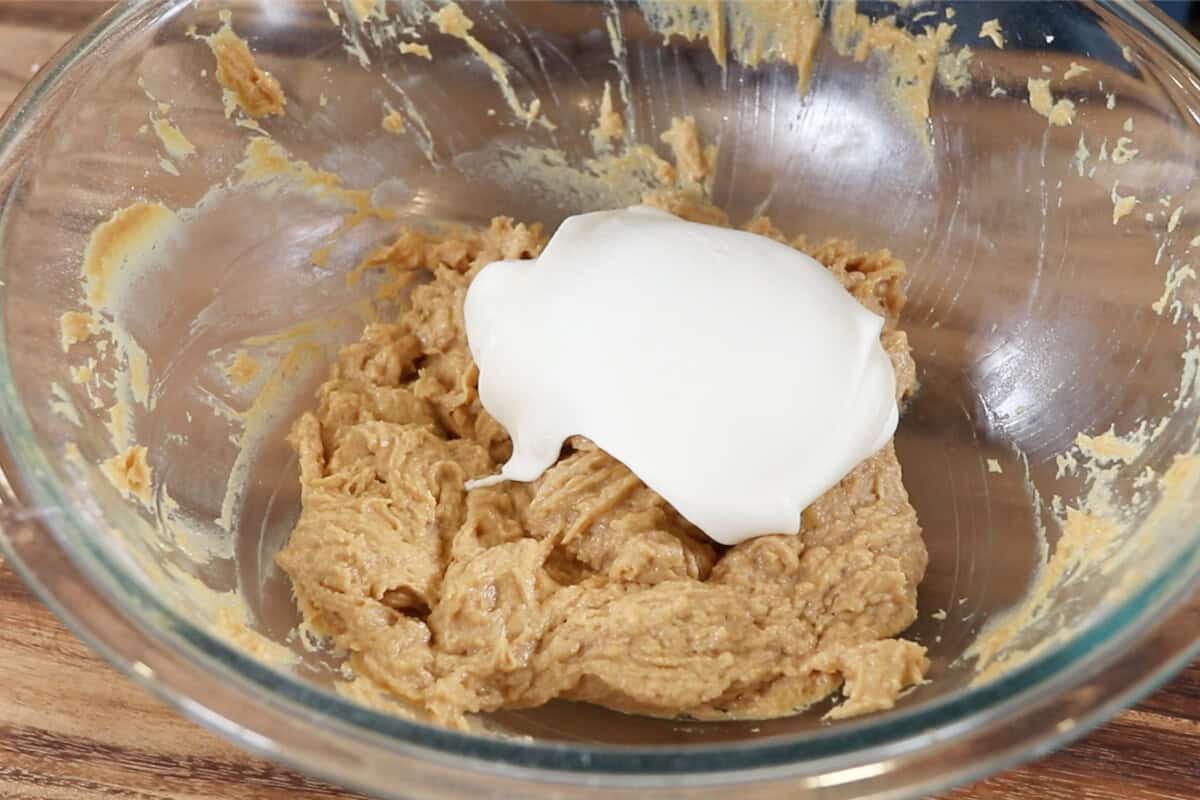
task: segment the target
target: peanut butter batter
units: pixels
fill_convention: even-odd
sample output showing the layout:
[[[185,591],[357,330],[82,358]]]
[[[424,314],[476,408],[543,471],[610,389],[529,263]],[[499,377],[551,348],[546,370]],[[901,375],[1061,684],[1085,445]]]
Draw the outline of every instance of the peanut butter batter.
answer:
[[[775,717],[792,714],[840,690],[845,699],[829,716],[842,717],[890,708],[902,690],[920,681],[928,664],[923,647],[896,637],[916,618],[916,591],[928,559],[892,445],[869,459],[804,511],[802,533],[760,537],[728,549],[716,546],[617,461],[582,438],[571,440],[557,464],[532,484],[508,483],[467,492],[463,481],[492,474],[512,449],[505,431],[481,408],[461,313],[466,288],[477,271],[492,260],[535,257],[546,242],[540,228],[497,217],[486,230],[438,236],[409,231],[367,261],[395,277],[432,275],[413,291],[411,308],[394,324],[371,324],[360,341],[343,349],[312,413],[303,414],[290,433],[301,466],[302,514],[277,563],[290,575],[305,620],[347,652],[359,679],[371,681],[441,724],[464,727],[469,713],[535,706],[559,697],[634,713],[707,719]],[[792,243],[828,267],[859,301],[888,320],[881,339],[896,369],[900,400],[915,389],[915,371],[905,333],[897,329],[905,267],[885,251],[862,253],[837,240],[810,249],[802,239]],[[719,210],[664,194],[646,199],[689,219],[727,223]],[[759,219],[749,229],[785,241],[767,219]],[[724,365],[728,380],[738,380],[737,365]]]

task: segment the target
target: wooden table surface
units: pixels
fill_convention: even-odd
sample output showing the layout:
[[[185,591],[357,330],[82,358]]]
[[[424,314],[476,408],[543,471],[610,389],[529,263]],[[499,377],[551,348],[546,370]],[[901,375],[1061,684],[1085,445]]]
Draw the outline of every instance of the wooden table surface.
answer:
[[[357,797],[254,758],[176,715],[94,655],[36,600],[7,566],[0,566],[0,799],[7,800],[307,800]],[[1197,800],[1200,796],[1200,661],[1165,688],[1083,740],[1053,756],[946,795],[944,800]],[[0,108],[5,107],[45,60],[108,4],[102,0],[0,0]]]

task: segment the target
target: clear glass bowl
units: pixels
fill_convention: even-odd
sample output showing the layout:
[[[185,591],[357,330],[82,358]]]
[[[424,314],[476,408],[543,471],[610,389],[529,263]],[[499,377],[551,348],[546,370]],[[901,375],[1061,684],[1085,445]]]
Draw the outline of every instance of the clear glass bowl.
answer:
[[[918,796],[1045,752],[1148,691],[1195,652],[1200,549],[1195,472],[1181,467],[1165,487],[1155,478],[1200,449],[1194,393],[1198,285],[1187,264],[1200,210],[1200,53],[1165,20],[1135,3],[957,3],[955,46],[973,46],[972,84],[958,94],[935,86],[926,130],[907,125],[889,96],[885,61],[841,57],[823,36],[808,87],[798,92],[796,69],[774,62],[718,65],[706,40],[661,37],[632,5],[526,2],[467,7],[476,38],[506,61],[520,103],[536,95],[557,129],[515,124],[491,72],[460,40],[434,33],[416,3],[386,3],[388,19],[409,18],[433,50],[432,61],[401,54],[382,20],[353,23],[355,2],[336,9],[341,29],[320,1],[233,3],[234,24],[288,94],[287,114],[262,124],[286,150],[397,209],[395,220],[370,220],[341,236],[325,268],[310,263],[340,215],[296,186],[244,186],[209,194],[232,173],[252,132],[226,120],[209,50],[187,32],[217,27],[215,3],[123,2],[59,55],[14,105],[0,134],[2,339],[0,343],[4,544],[12,561],[48,604],[100,652],[190,715],[253,750],[383,797],[589,797],[620,786],[641,796]],[[220,381],[214,364],[254,340],[270,363],[280,331],[316,318],[321,354],[357,336],[364,291],[343,280],[358,258],[402,223],[482,223],[496,213],[552,224],[583,208],[632,198],[574,194],[501,167],[521,147],[559,147],[569,162],[584,158],[603,83],[627,80],[629,137],[654,147],[672,116],[690,113],[720,152],[712,197],[738,221],[763,212],[791,234],[852,236],[865,246],[890,248],[911,265],[906,318],[923,384],[898,432],[898,452],[932,555],[912,636],[930,649],[931,678],[887,713],[825,725],[821,709],[761,724],[646,720],[567,703],[493,716],[490,735],[443,731],[359,705],[330,690],[336,665],[287,638],[297,620],[287,583],[270,561],[298,513],[295,466],[282,434],[323,373],[317,366],[289,376],[266,413],[246,422],[256,397]],[[112,455],[103,395],[96,406],[70,373],[94,342],[61,351],[59,315],[80,305],[82,256],[94,228],[138,198],[187,209],[181,234],[147,256],[157,267],[132,288],[126,327],[146,351],[153,407],[134,416],[135,439],[148,447],[156,480],[150,512],[123,500],[94,465]],[[1031,582],[1060,546],[1059,516],[1094,492],[1099,478],[1123,519],[1110,540],[1084,543],[1102,557],[1059,560],[1065,571],[1030,602]],[[215,622],[214,608],[235,594],[249,628],[297,654],[291,668],[255,658]],[[968,649],[982,629],[1021,609],[1038,611],[1002,652],[992,680],[980,681]],[[1075,435],[1140,430],[1156,435],[1133,456],[1092,458],[1090,473]],[[198,148],[170,175],[148,121],[167,113]],[[1054,128],[1026,102],[1031,77],[1076,103],[1074,124]],[[399,137],[379,126],[384,102],[422,116],[423,123]],[[1005,49],[976,36],[982,21],[1001,19]],[[920,29],[924,4],[900,9],[901,20]],[[1133,213],[1113,223],[1114,202],[1137,196]],[[624,49],[615,55],[606,22],[620,31]],[[1064,79],[1073,61],[1089,70]]]

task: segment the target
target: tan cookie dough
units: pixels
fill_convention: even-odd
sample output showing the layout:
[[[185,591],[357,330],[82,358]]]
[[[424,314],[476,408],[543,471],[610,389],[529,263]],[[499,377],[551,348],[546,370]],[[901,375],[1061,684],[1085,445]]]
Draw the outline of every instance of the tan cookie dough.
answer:
[[[903,690],[921,680],[928,665],[923,646],[896,637],[916,619],[916,590],[928,557],[890,443],[804,511],[802,533],[761,537],[730,548],[716,546],[615,459],[578,437],[540,480],[465,491],[464,480],[494,473],[511,452],[507,433],[481,408],[461,314],[466,287],[479,269],[493,260],[534,257],[546,242],[541,230],[498,217],[487,230],[438,236],[407,231],[371,263],[398,276],[429,271],[433,278],[414,289],[411,307],[396,324],[371,324],[359,342],[342,349],[331,378],[320,388],[318,409],[298,419],[290,435],[301,466],[303,514],[277,562],[290,576],[305,620],[347,652],[359,680],[368,680],[442,723],[462,727],[468,713],[535,706],[560,697],[636,713],[709,719],[775,717],[795,713],[841,689],[847,699],[831,713],[836,718],[890,708]],[[859,253],[838,240],[811,249],[795,241],[827,267],[864,305],[887,318],[882,340],[895,365],[900,398],[915,389],[915,372],[906,337],[896,326],[905,267],[886,252]],[[720,211],[662,195],[658,204],[684,216],[723,223]],[[757,220],[749,229],[783,240],[767,220]],[[740,380],[736,363],[722,366],[726,380]]]

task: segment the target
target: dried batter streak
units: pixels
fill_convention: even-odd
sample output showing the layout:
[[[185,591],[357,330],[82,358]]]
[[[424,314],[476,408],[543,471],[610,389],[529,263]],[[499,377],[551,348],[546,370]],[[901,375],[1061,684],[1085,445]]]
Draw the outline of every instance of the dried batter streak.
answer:
[[[1051,125],[1059,127],[1071,125],[1075,115],[1075,106],[1073,102],[1067,99],[1054,99],[1051,92],[1049,79],[1028,78],[1027,83],[1029,94],[1029,103],[1032,109],[1048,120]]]
[[[216,77],[219,83],[248,115],[254,118],[283,114],[286,103],[286,97],[277,79],[259,67],[247,44],[233,31],[227,16],[223,16],[224,24],[218,31],[207,39],[210,48],[217,61]]]
[[[144,504],[149,504],[151,498],[152,472],[147,460],[148,451],[146,447],[138,445],[129,448],[102,463],[101,469],[113,485],[126,496],[136,498]]]
[[[605,82],[599,113],[596,124],[591,130],[590,134],[594,148],[598,153],[610,149],[615,142],[625,140],[625,128],[623,116],[614,108],[610,83]]]
[[[413,42],[400,42],[398,45],[399,53],[406,54],[416,55],[431,61],[433,57],[430,48],[424,44]]]
[[[355,673],[442,723],[463,728],[469,713],[537,706],[557,697],[589,702],[628,712],[709,719],[778,717],[799,711],[841,689],[846,699],[830,716],[841,717],[890,708],[902,690],[920,681],[928,665],[923,646],[895,637],[916,618],[916,591],[928,559],[891,444],[804,511],[802,534],[761,537],[728,549],[715,546],[624,466],[582,438],[572,439],[557,464],[532,484],[508,483],[467,492],[464,480],[491,474],[511,455],[509,436],[480,406],[461,313],[467,285],[480,268],[494,260],[536,257],[546,240],[540,229],[497,217],[489,229],[438,236],[408,231],[369,261],[372,269],[433,275],[413,291],[411,308],[394,324],[371,324],[360,341],[343,349],[313,411],[297,420],[289,437],[300,458],[303,511],[277,562],[290,575],[305,621],[348,653]],[[896,328],[906,267],[885,251],[861,254],[838,240],[813,248],[794,242],[828,267],[862,304],[887,318],[882,340],[895,365],[900,398],[911,393],[917,383],[906,335]],[[688,218],[725,223],[724,214],[709,205],[663,194],[659,205]],[[786,241],[767,219],[749,229]],[[738,380],[736,365],[725,365],[730,380]]]
[[[385,113],[380,124],[384,130],[394,134],[403,134],[407,128],[403,116],[399,111],[389,108],[385,108]]]
[[[63,352],[68,352],[74,344],[87,341],[95,331],[95,322],[92,316],[85,312],[69,311],[63,313],[60,317],[60,342]]]
[[[182,160],[196,153],[196,147],[179,128],[167,118],[151,115],[150,119],[155,133],[168,155],[175,159]]]
[[[228,366],[225,371],[227,378],[235,385],[242,386],[250,384],[259,374],[261,370],[261,364],[245,350],[240,350],[235,355],[233,360]]]
[[[706,147],[701,146],[694,116],[673,117],[671,127],[660,136],[660,140],[671,147],[674,161],[677,166],[678,174],[686,181],[699,185],[712,173],[716,158],[716,145],[710,145]]]
[[[1000,49],[1004,49],[1006,41],[1002,31],[1002,27],[999,19],[992,19],[986,21],[982,24],[978,34],[978,38],[990,38],[994,45]]]

